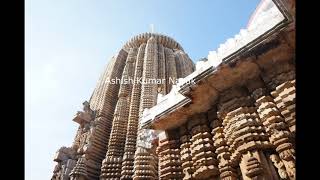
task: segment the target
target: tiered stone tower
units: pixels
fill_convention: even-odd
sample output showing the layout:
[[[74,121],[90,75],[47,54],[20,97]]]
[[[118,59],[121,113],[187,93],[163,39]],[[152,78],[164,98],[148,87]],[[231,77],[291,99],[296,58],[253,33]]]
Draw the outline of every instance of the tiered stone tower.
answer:
[[[157,167],[158,162],[156,154],[155,147],[149,149],[144,147],[137,146],[139,120],[144,109],[153,107],[156,104],[158,93],[165,95],[170,92],[174,81],[179,78],[183,78],[194,71],[195,67],[192,61],[184,51],[180,44],[173,39],[165,35],[150,33],[145,33],[136,36],[129,40],[115,56],[111,58],[106,69],[102,75],[89,101],[84,103],[83,111],[77,113],[73,120],[79,124],[75,139],[71,147],[63,147],[57,151],[54,161],[57,162],[52,179],[56,180],[75,179],[153,179],[158,176]],[[166,79],[159,84],[149,81],[155,79]],[[135,82],[123,83],[119,83],[120,79],[124,80],[136,80]]]

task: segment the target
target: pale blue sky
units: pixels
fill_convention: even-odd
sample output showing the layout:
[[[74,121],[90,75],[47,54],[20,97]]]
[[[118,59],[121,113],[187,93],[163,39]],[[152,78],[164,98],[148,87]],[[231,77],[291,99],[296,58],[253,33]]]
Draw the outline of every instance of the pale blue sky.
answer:
[[[26,38],[25,44],[26,52],[25,66],[26,80],[25,159],[25,170],[26,180],[39,180],[50,179],[54,167],[53,156],[58,148],[62,146],[69,146],[72,142],[78,125],[72,121],[73,115],[82,108],[82,102],[89,99],[98,79],[110,57],[116,53],[128,39],[137,34],[150,30],[150,24],[154,24],[155,32],[166,34],[176,39],[195,62],[200,58],[207,57],[209,51],[214,50],[229,37],[233,37],[241,28],[245,28],[250,16],[259,2],[259,0],[172,0],[72,0],[26,0],[25,28]]]

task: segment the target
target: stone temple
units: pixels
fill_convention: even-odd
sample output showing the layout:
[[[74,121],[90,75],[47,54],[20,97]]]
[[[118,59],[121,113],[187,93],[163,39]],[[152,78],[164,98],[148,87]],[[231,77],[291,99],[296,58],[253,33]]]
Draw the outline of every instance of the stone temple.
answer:
[[[247,28],[225,42],[215,51],[210,51],[208,57],[200,60],[195,64],[177,41],[165,35],[154,33],[143,33],[131,38],[109,62],[89,100],[83,103],[83,110],[78,112],[73,119],[79,126],[71,147],[61,147],[56,153],[53,160],[57,162],[51,180],[64,180],[151,179],[175,179],[268,180],[295,179],[295,46],[295,0],[263,0],[250,20]],[[160,83],[147,81],[156,79],[161,80]],[[134,80],[125,84],[126,80]]]

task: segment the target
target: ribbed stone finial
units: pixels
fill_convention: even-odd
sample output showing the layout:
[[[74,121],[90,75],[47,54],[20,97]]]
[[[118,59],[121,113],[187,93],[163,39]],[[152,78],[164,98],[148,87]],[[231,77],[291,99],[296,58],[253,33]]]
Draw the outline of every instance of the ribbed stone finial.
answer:
[[[155,37],[154,38],[157,42],[161,44],[165,47],[172,49],[176,49],[183,50],[183,49],[179,43],[177,42],[172,38],[161,34],[155,33],[146,32],[135,36],[130,39],[123,47],[123,49],[127,52],[129,52],[129,49],[132,47],[139,47],[142,43],[146,43],[151,37]]]
[[[151,36],[148,40],[147,44],[148,43],[150,43],[153,42],[151,43],[156,42],[156,39],[153,37],[155,36]]]

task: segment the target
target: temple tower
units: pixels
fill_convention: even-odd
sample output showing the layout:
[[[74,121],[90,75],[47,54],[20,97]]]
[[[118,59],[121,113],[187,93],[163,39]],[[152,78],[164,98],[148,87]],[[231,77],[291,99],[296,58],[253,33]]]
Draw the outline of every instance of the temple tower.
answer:
[[[194,71],[195,67],[192,61],[184,51],[180,44],[173,39],[164,35],[152,33],[144,33],[133,37],[126,43],[116,55],[112,57],[99,80],[97,85],[89,101],[84,103],[83,111],[78,112],[73,120],[79,124],[75,139],[71,147],[61,149],[57,152],[55,160],[59,164],[55,167],[53,179],[66,179],[70,178],[77,179],[81,174],[81,179],[131,179],[148,178],[152,179],[158,176],[157,171],[158,158],[155,152],[155,148],[150,148],[137,144],[137,140],[143,138],[147,134],[139,130],[139,121],[145,108],[150,108],[156,105],[158,93],[163,95],[168,94],[178,78],[183,78]]]

